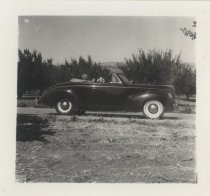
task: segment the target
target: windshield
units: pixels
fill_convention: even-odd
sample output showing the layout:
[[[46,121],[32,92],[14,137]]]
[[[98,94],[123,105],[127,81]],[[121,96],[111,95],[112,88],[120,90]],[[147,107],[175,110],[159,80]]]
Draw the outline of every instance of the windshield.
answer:
[[[119,73],[117,74],[124,83],[130,83],[130,82],[127,78],[123,73]]]

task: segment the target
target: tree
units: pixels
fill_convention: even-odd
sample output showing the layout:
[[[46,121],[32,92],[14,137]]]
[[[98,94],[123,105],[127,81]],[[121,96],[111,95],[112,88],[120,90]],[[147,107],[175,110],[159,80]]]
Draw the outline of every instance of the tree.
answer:
[[[196,71],[193,71],[188,65],[184,65],[186,66],[183,66],[183,72],[180,78],[176,83],[179,87],[179,90],[186,93],[186,98],[189,99],[189,96],[196,93]],[[180,28],[180,29],[184,35],[189,37],[193,40],[197,39],[196,38],[196,32],[195,30],[197,23],[198,22],[194,21],[193,22],[192,28],[194,29]]]
[[[58,67],[59,82],[68,81],[73,78],[77,78],[82,79],[82,74],[87,74],[89,79],[90,80],[98,78],[101,76],[105,78],[105,80],[107,80],[111,77],[109,73],[109,70],[101,66],[100,63],[93,62],[93,61],[90,55],[89,57],[88,55],[87,60],[81,56],[80,56],[78,60],[74,59],[71,59],[71,61],[69,63],[66,59],[64,64],[60,64]]]
[[[149,50],[148,53],[144,52],[143,50],[139,50],[137,55],[133,54],[131,58],[127,59],[126,58],[124,63],[118,64],[118,67],[123,70],[123,71],[127,76],[128,78],[137,83],[149,83],[154,84],[167,83],[170,81],[170,77],[174,75],[178,68],[179,67],[175,66],[180,64],[180,55],[174,56],[173,55],[171,50],[166,51],[158,50]]]
[[[175,56],[173,54],[171,50],[164,51],[160,50],[151,50],[146,53],[143,50],[139,50],[137,55],[133,54],[131,58],[125,59],[125,63],[118,64],[118,67],[124,72],[127,77],[135,83],[163,84],[174,84],[177,94],[185,94],[187,99],[191,95],[195,93],[195,77],[196,79],[195,71],[193,71],[189,65],[185,64],[180,61],[180,54]]]
[[[184,94],[186,95],[186,99],[189,99],[190,96],[195,94],[196,92],[196,73],[195,69],[194,72],[191,67],[189,65],[185,64],[183,64],[181,73],[177,79],[176,79],[174,84],[176,88],[177,94]]]
[[[94,62],[90,56],[87,57],[87,60],[81,56],[80,56],[78,60],[72,58],[70,62],[66,60],[64,63],[58,65],[54,65],[52,58],[44,60],[42,57],[41,53],[35,50],[31,52],[27,49],[22,51],[18,50],[19,61],[18,62],[18,97],[20,98],[25,91],[29,90],[38,90],[43,91],[43,89],[47,88],[52,85],[57,83],[62,82],[68,81],[73,78],[81,78],[82,74],[86,73],[91,81],[94,78],[98,78],[102,76],[107,82],[111,77],[109,70],[103,67],[98,63]]]
[[[184,28],[180,28],[180,29],[185,36],[188,36],[193,40],[197,39],[196,38],[196,34],[195,30],[189,29],[188,30],[185,26]],[[196,21],[193,21],[193,23],[192,27],[195,28],[196,28]]]
[[[18,66],[18,97],[21,97],[24,92],[28,90],[41,90],[41,91],[46,87],[47,87],[50,82],[47,79],[48,71],[47,66],[52,66],[52,59],[47,59],[47,61],[43,61],[42,55],[35,50],[31,52],[27,49],[26,49],[22,51],[20,49],[18,52],[19,57]]]

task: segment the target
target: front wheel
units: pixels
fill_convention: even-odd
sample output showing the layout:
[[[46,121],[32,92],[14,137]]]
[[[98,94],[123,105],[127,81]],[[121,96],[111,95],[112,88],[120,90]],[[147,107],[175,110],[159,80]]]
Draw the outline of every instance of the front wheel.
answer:
[[[160,101],[156,100],[149,100],[151,101],[147,101],[144,105],[143,108],[143,112],[144,116],[148,117],[146,118],[155,119],[160,118],[164,113],[165,109],[163,105]]]
[[[56,105],[56,111],[60,114],[65,115],[73,113],[73,108],[74,104],[68,99],[63,99],[59,101],[58,102]]]

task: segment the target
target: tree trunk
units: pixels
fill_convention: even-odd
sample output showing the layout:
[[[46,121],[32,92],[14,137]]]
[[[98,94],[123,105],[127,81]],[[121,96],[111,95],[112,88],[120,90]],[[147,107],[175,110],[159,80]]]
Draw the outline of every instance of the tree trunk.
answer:
[[[189,100],[190,94],[188,93],[186,93],[186,99]]]

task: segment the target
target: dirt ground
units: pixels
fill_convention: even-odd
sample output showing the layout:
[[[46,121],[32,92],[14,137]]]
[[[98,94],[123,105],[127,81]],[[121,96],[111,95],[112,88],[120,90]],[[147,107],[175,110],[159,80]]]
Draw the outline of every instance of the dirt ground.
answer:
[[[17,121],[17,143],[16,166],[16,173],[17,181],[22,182],[70,182],[81,183],[85,182],[122,183],[126,182],[157,183],[196,183],[195,130],[195,114],[188,114],[174,113],[166,114],[164,118],[160,120],[151,120],[143,118],[143,116],[134,114],[102,113],[88,113],[82,116],[60,116],[56,115],[54,110],[43,108],[18,108]]]

